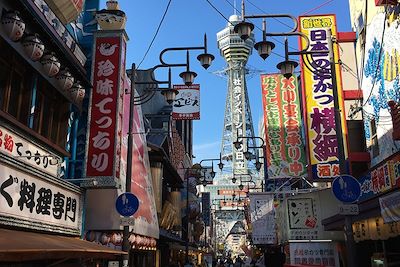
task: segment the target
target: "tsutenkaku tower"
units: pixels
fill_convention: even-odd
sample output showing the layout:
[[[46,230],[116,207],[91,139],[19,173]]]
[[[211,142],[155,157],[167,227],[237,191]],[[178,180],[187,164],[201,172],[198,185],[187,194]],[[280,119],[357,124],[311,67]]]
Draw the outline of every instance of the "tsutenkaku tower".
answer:
[[[250,174],[254,166],[244,156],[244,152],[248,150],[247,147],[255,147],[255,140],[248,138],[241,139],[243,146],[237,150],[233,144],[239,136],[254,137],[254,131],[246,83],[246,64],[251,53],[254,43],[254,36],[252,35],[246,41],[242,40],[238,34],[234,32],[234,25],[242,21],[238,15],[231,15],[226,28],[217,33],[218,48],[221,54],[227,62],[227,67],[225,70],[228,82],[228,88],[225,111],[221,153],[222,157],[228,164],[227,169],[232,170],[232,175]],[[255,155],[259,153],[253,149],[248,149]]]

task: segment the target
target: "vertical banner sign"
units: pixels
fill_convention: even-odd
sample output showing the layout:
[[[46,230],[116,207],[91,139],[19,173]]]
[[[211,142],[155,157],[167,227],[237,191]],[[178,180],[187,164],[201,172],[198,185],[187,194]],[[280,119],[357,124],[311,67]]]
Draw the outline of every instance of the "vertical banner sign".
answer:
[[[231,99],[230,104],[231,102],[232,121],[233,125],[232,128],[232,132],[233,140],[237,140],[242,141],[240,148],[235,148],[232,143],[233,151],[233,161],[232,165],[233,169],[233,174],[247,174],[247,163],[244,156],[244,151],[246,150],[245,143],[241,138],[238,139],[238,136],[242,136],[246,135],[245,128],[246,130],[245,119],[244,94],[243,84],[244,80],[244,75],[243,71],[239,68],[234,68],[230,73],[233,77],[230,79],[234,82],[229,86],[233,86],[233,90],[229,90],[232,92]]]
[[[88,146],[86,169],[86,177],[111,176],[115,176],[114,160],[116,159],[117,132],[118,126],[118,112],[117,110],[119,105],[118,100],[120,82],[119,75],[120,67],[121,37],[97,37],[94,44],[95,52],[93,71],[93,88],[91,98],[90,108]]]
[[[210,192],[203,192],[202,195],[202,215],[205,226],[209,226],[211,225],[210,206]]]
[[[297,77],[294,75],[287,80],[282,74],[272,74],[268,75],[261,75],[261,79],[263,102],[265,131],[266,149],[268,178],[276,178],[297,177],[305,175],[306,171],[306,158],[304,150],[304,145],[302,137],[302,128],[300,104],[298,89]]]
[[[255,194],[249,194],[250,202],[250,215],[252,227],[252,238],[253,244],[276,244],[277,242],[275,215],[274,203],[274,199],[272,194],[259,193]]]
[[[200,120],[200,84],[194,84],[189,86],[183,85],[174,85],[173,88],[179,91],[173,104],[172,118],[175,120]]]
[[[136,98],[138,95],[137,91],[131,92],[130,80],[125,76],[124,88],[129,94],[123,94],[124,98],[123,111],[123,123],[122,132],[123,140],[121,146],[121,168],[120,176],[122,180],[126,177],[126,170],[127,164],[132,164],[132,176],[125,179],[131,179],[131,191],[139,200],[140,205],[136,213],[132,216],[134,219],[133,233],[155,238],[159,239],[159,227],[155,199],[155,194],[152,181],[150,165],[148,154],[145,130],[144,128],[143,115],[141,105],[134,105],[134,118],[129,118],[130,103],[130,93],[135,93]],[[127,153],[128,151],[128,145],[129,119],[133,120],[133,133],[132,161],[128,163]]]
[[[307,126],[307,138],[310,163],[310,172],[313,179],[332,179],[340,174],[338,155],[338,145],[336,136],[334,102],[332,87],[332,76],[330,66],[330,62],[328,53],[324,54],[313,55],[308,62],[302,61],[302,82],[304,90],[303,94],[305,103],[305,115]],[[328,29],[331,29],[332,36],[336,36],[337,32],[336,27],[336,20],[334,15],[318,15],[299,17],[299,23],[300,31],[310,39],[310,51],[329,50]],[[337,87],[339,99],[340,109],[344,111],[342,95],[342,84],[340,71],[339,67],[336,67]],[[345,158],[347,159],[347,142],[346,121],[343,113],[341,114]],[[325,69],[324,73],[320,75],[314,74],[304,65],[313,66],[317,69]],[[334,44],[335,63],[337,61],[339,53],[337,44]],[[300,49],[305,49],[306,41],[302,38],[300,45]]]

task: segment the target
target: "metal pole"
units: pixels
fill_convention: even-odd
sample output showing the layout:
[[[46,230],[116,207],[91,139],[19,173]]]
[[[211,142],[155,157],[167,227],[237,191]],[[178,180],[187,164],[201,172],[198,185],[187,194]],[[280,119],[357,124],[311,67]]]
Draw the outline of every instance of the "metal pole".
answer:
[[[329,29],[328,32],[329,54],[330,65],[331,69],[332,83],[332,87],[334,100],[335,122],[335,127],[337,139],[339,164],[340,170],[340,174],[347,174],[348,170],[346,164],[344,149],[343,135],[341,121],[341,112],[339,102],[337,83],[336,70],[336,66],[334,58],[334,50],[331,29]],[[345,216],[345,227],[344,227],[347,258],[348,267],[357,267],[357,258],[354,239],[352,231],[352,221],[351,216]]]
[[[188,246],[189,248],[189,194],[188,186],[189,188],[189,178],[187,174],[186,177],[186,232],[185,257],[185,266],[189,266],[189,254],[188,256],[189,251]]]
[[[132,157],[133,153],[132,149],[133,145],[133,129],[134,113],[135,97],[134,92],[135,82],[135,78],[136,72],[135,65],[133,62],[131,72],[130,104],[129,111],[128,139],[127,142],[127,160],[126,175],[126,179],[125,192],[131,192],[131,187],[132,165]],[[123,267],[129,266],[129,255],[131,246],[130,246],[128,238],[130,233],[129,229],[129,225],[125,225],[123,229],[123,245],[122,247],[123,251],[128,252],[128,254],[123,256]]]
[[[207,227],[205,223],[205,233],[204,231],[205,235],[205,239],[204,237],[205,242],[205,246],[207,249]]]

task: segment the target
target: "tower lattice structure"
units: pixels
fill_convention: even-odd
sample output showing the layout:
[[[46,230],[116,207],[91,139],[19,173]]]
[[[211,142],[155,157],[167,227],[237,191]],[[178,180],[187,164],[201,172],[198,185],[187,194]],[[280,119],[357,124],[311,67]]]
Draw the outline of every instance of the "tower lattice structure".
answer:
[[[215,244],[224,244],[224,248],[230,248],[233,255],[242,253],[238,247],[238,241],[227,239],[237,222],[241,222],[245,219],[244,216],[243,207],[238,204],[240,199],[244,198],[244,194],[229,195],[229,192],[237,192],[240,183],[245,187],[254,188],[260,185],[261,178],[254,165],[254,160],[247,160],[243,152],[250,151],[254,157],[258,157],[259,151],[255,148],[257,145],[254,138],[254,131],[250,105],[247,89],[246,80],[246,75],[248,72],[246,65],[254,44],[254,37],[253,35],[245,41],[241,39],[239,35],[234,32],[234,26],[242,20],[238,15],[231,15],[227,26],[217,34],[218,47],[227,64],[224,74],[227,79],[227,93],[221,149],[221,155],[224,162],[224,168],[222,173],[218,174],[214,180],[213,185],[209,185],[204,189],[211,193],[212,203],[218,205],[213,215],[215,222],[219,226],[215,230]],[[237,150],[233,144],[236,140],[242,141],[242,146]],[[244,181],[252,180],[251,184]],[[236,182],[231,181],[235,176]]]
[[[227,85],[228,89],[225,108],[224,123],[221,148],[221,154],[224,161],[226,161],[226,170],[228,170],[229,175],[224,175],[220,178],[224,180],[230,179],[234,176],[252,175],[253,179],[256,179],[258,175],[251,161],[246,159],[244,155],[244,151],[250,151],[252,155],[257,156],[259,151],[256,148],[255,139],[250,138],[255,136],[254,131],[250,105],[247,89],[246,80],[246,75],[247,71],[246,66],[249,56],[251,55],[254,44],[254,35],[250,36],[246,41],[242,40],[238,34],[234,32],[234,26],[241,21],[239,15],[231,15],[226,28],[217,33],[218,48],[220,49],[220,53],[228,63],[225,72],[227,79]],[[238,139],[242,141],[242,146],[236,150],[234,143],[239,137],[248,137]]]

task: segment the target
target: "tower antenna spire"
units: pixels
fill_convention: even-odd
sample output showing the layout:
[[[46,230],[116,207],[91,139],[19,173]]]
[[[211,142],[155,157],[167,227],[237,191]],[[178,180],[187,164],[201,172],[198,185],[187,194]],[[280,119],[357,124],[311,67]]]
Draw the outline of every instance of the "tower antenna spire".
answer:
[[[233,2],[234,6],[234,15],[237,15],[236,0],[234,0],[234,4]]]

